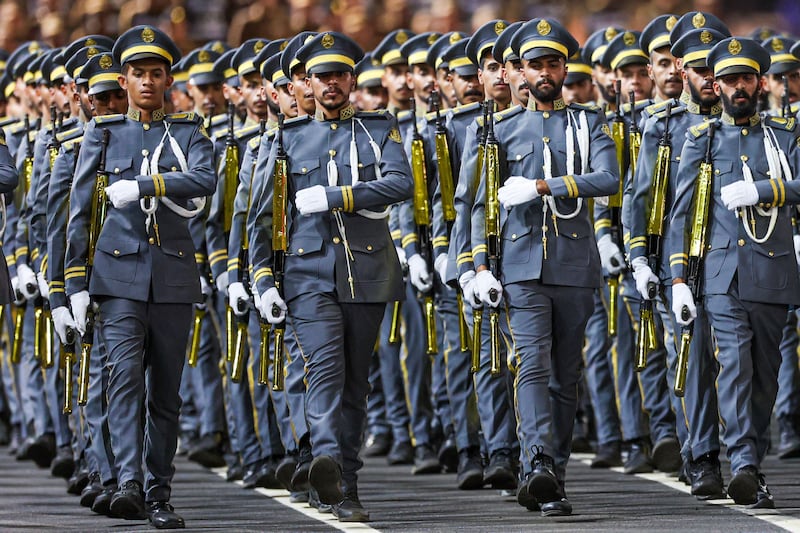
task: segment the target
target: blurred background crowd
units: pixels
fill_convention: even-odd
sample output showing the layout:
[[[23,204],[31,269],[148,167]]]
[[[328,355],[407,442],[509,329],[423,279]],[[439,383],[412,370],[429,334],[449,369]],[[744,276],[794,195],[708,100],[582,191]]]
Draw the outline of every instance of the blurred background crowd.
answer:
[[[540,16],[557,17],[581,42],[596,28],[612,24],[638,30],[659,14],[699,10],[716,14],[726,22],[734,34],[748,34],[755,26],[767,26],[788,34],[800,34],[800,0],[522,0],[1,0],[0,5],[0,48],[11,50],[26,40],[37,39],[55,46],[65,45],[81,35],[92,34],[117,35],[134,25],[147,23],[158,26],[170,34],[185,52],[208,41],[218,39],[235,46],[250,38],[263,37],[271,39],[291,36],[303,30],[323,31],[334,30],[347,33],[366,49],[374,47],[386,33],[401,27],[417,32],[457,30],[471,32],[490,19],[524,20]]]

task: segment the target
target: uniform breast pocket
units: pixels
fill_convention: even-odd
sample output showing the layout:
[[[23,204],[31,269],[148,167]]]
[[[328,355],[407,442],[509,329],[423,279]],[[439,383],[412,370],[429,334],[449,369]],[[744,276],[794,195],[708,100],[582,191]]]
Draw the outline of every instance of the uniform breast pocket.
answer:
[[[139,173],[133,170],[133,159],[129,157],[127,158],[107,158],[105,170],[109,173],[109,184],[119,180],[120,179],[131,179]]]
[[[371,150],[367,153],[361,153],[365,151],[360,150],[358,164],[358,179],[363,182],[375,180],[377,176],[376,173],[376,162]],[[352,171],[350,164],[345,164],[344,167],[346,174],[346,180],[339,183],[349,183]]]
[[[530,241],[531,227],[517,227],[513,229],[509,228],[504,230],[501,245],[502,261],[504,265],[509,264],[523,264],[529,262],[531,253],[531,243]]]
[[[795,261],[789,250],[779,250],[752,242],[751,247],[752,252],[749,257],[753,279],[756,286],[766,289],[776,290],[785,289],[787,285],[789,272],[795,272],[790,261]]]
[[[508,176],[524,176],[530,179],[541,178],[541,167],[537,170],[535,167],[534,147],[532,142],[517,142],[509,146],[506,153],[506,159],[508,167]]]
[[[588,234],[576,231],[567,231],[563,228],[559,231],[559,235],[556,239],[557,244],[556,249],[556,259],[558,263],[571,266],[588,267],[590,260],[590,245],[595,245],[589,238]]]
[[[720,274],[725,259],[727,254],[727,250],[730,243],[729,237],[725,235],[713,235],[711,245],[706,255],[703,265],[706,279],[712,279]]]
[[[323,247],[323,240],[318,237],[308,237],[299,236],[292,238],[288,249],[289,255],[286,257],[285,268],[286,275],[294,278],[305,276],[315,278],[319,277],[319,265]]]
[[[351,242],[350,245],[354,258],[352,265],[355,271],[354,276],[355,280],[384,281],[388,280],[391,269],[385,267],[389,260],[387,254],[387,243],[385,239],[378,240],[363,241],[362,240]]]
[[[133,282],[136,276],[138,262],[139,240],[120,238],[108,238],[98,240],[94,267],[95,271],[103,278],[124,282]]]
[[[305,160],[293,161],[290,170],[295,189],[296,190],[300,190],[315,184],[311,182],[312,178],[318,171],[320,167],[320,163],[319,159],[309,159]],[[327,179],[325,183],[327,185]]]
[[[190,286],[196,283],[199,275],[194,256],[194,247],[191,240],[179,240],[175,241],[162,243],[161,250],[167,258],[167,263],[170,270],[164,273],[165,280],[165,284],[171,286]]]
[[[731,161],[719,160],[721,161],[714,161],[714,173],[712,178],[715,182],[715,189],[717,193],[723,187],[741,179],[741,176],[739,172],[733,173],[733,162]]]

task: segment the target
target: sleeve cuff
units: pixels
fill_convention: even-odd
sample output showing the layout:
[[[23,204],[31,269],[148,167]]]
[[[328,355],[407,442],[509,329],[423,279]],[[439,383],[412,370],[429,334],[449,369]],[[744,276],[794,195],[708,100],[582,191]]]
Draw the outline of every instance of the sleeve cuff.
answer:
[[[353,192],[353,186],[335,186],[335,187],[326,187],[326,195],[330,209],[338,209],[350,213],[355,211]]]
[[[167,196],[164,178],[160,173],[148,176],[137,176],[137,182],[139,186],[140,197],[150,196],[159,197]]]
[[[770,180],[760,180],[755,183],[760,205],[758,206],[765,208],[780,207],[784,205],[786,201],[786,192],[784,180],[768,179]]]

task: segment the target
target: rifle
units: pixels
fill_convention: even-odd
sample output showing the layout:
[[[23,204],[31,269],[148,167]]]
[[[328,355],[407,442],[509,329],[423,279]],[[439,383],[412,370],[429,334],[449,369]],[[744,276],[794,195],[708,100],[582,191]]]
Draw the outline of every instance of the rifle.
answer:
[[[76,332],[72,327],[68,327],[66,331],[66,341],[64,345],[64,355],[63,359],[64,371],[64,390],[63,407],[62,412],[65,414],[71,414],[73,409],[73,369],[76,359],[75,341],[77,337]]]
[[[626,171],[625,126],[624,118],[621,109],[621,81],[616,79],[616,109],[611,130],[616,149],[616,153],[619,170],[619,180],[617,192],[609,198],[608,204],[611,221],[610,232],[612,240],[618,247],[622,243],[620,213],[622,205],[624,176]],[[609,337],[614,337],[617,333],[619,282],[619,275],[609,275],[607,282],[609,293],[608,331]]]
[[[496,279],[500,279],[500,260],[501,256],[500,241],[500,204],[498,198],[500,183],[499,143],[494,134],[494,118],[493,101],[492,106],[489,110],[489,119],[486,125],[487,133],[485,152],[486,182],[485,224],[489,270]],[[491,375],[496,375],[500,374],[500,344],[499,309],[495,306],[489,306]],[[490,296],[493,300],[497,297],[496,290],[492,289]]]
[[[273,274],[276,288],[281,298],[284,299],[284,288],[285,258],[288,246],[287,202],[288,198],[288,157],[283,142],[284,116],[281,112],[278,116],[277,149],[275,167],[273,177],[273,206],[272,231]],[[284,337],[286,324],[285,320],[275,325],[274,349],[273,358],[273,391],[283,391],[285,371],[284,366]],[[273,316],[280,316],[280,310],[274,304],[272,310]]]
[[[634,104],[635,95],[634,91],[629,91],[629,99],[631,103],[630,116],[630,122],[628,138],[629,140],[629,166],[632,177],[635,176],[636,168],[641,142],[641,133],[638,128],[635,117],[635,108]]]
[[[417,126],[416,107],[413,97],[411,103],[411,118],[413,125],[413,134],[411,146],[411,163],[414,186],[413,207],[415,226],[421,255],[425,261],[429,273],[434,273],[433,256],[431,239],[430,210],[428,191],[428,180],[423,140]],[[431,289],[422,294],[425,320],[426,346],[426,354],[430,355],[438,353],[434,303],[434,292],[432,283]]]
[[[708,128],[708,137],[705,155],[701,163],[695,184],[693,205],[689,238],[687,277],[686,282],[696,302],[701,296],[701,278],[707,239],[707,230],[713,194],[713,172],[712,147],[714,137],[715,125],[712,121]],[[682,397],[684,393],[690,346],[693,334],[694,321],[687,326],[682,326],[674,390],[676,396]],[[689,320],[689,310],[685,305],[681,312],[683,320]]]
[[[486,152],[487,130],[487,124],[489,120],[489,108],[494,103],[490,100],[480,102],[483,126],[478,144],[477,153],[476,172],[473,178],[473,191],[477,191],[483,171],[484,161]],[[479,371],[482,340],[483,308],[473,308],[473,327],[471,372],[475,373]]]
[[[102,131],[100,161],[96,174],[96,180],[91,203],[91,216],[88,235],[88,250],[86,262],[86,283],[88,288],[90,282],[96,247],[99,236],[107,214],[107,199],[105,190],[108,185],[109,176],[106,170],[106,157],[110,134],[109,129],[103,128]],[[95,317],[93,307],[94,303],[90,297],[90,303],[87,310],[87,320],[85,333],[82,337],[81,362],[80,360],[78,401],[78,405],[86,405],[88,398],[90,359],[93,342]]]
[[[652,178],[646,224],[646,255],[648,265],[652,272],[657,272],[661,261],[662,241],[664,234],[664,219],[666,208],[666,199],[670,173],[670,166],[672,146],[669,128],[672,108],[672,102],[667,104],[665,113],[664,132],[659,140],[657,156]],[[636,370],[641,371],[647,366],[647,354],[658,346],[654,320],[652,299],[656,297],[657,287],[655,283],[649,283],[648,288],[649,299],[643,299],[640,304],[640,312],[637,345]]]

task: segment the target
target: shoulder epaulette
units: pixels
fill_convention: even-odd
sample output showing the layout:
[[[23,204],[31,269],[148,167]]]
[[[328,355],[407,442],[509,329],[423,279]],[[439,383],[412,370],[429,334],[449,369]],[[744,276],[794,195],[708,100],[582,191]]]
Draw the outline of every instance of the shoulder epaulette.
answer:
[[[641,111],[643,109],[647,108],[648,106],[653,105],[653,101],[651,99],[648,99],[644,100],[636,101],[634,105],[634,109],[637,111]],[[628,106],[628,110],[630,113],[630,106]]]
[[[568,107],[583,111],[588,111],[598,113],[602,111],[601,107],[593,103],[581,103],[573,102],[568,105]]]
[[[0,118],[0,128],[4,127],[9,126],[15,123],[18,120],[14,117],[2,117],[4,118]]]
[[[9,128],[9,133],[13,135],[20,134],[24,132],[25,131],[25,127],[24,120],[23,122],[22,120],[17,123]]]
[[[683,113],[687,110],[686,106],[682,104],[671,107],[671,116]],[[666,105],[654,112],[649,116],[655,117],[660,120],[666,117]],[[658,105],[657,103],[653,105]]]
[[[236,139],[242,139],[251,135],[257,134],[260,128],[260,124],[252,124],[252,125],[235,130],[234,135]]]
[[[223,123],[227,121],[227,114],[222,113],[217,115],[213,116],[210,121],[212,126],[216,126]]]
[[[105,115],[93,117],[93,121],[97,124],[106,124],[120,122],[124,121],[126,118],[126,114],[111,114],[109,115]]]
[[[771,127],[781,129],[788,131],[794,131],[796,124],[796,118],[788,118],[768,116],[764,121],[765,125]]]
[[[284,120],[284,129],[287,127],[292,126],[303,123],[310,122],[314,118],[310,115],[304,115]],[[277,131],[277,128],[274,129]]]
[[[193,112],[184,112],[180,113],[176,113],[170,114],[165,117],[171,122],[178,122],[201,123],[202,121],[200,116]]]
[[[256,150],[259,148],[261,140],[261,136],[260,135],[256,135],[256,136],[248,141],[248,148],[251,150]]]
[[[388,119],[392,117],[391,113],[385,109],[377,109],[379,110],[365,111],[358,111],[355,115],[359,118],[375,118]]]
[[[212,136],[215,141],[224,139],[227,136],[228,132],[228,128],[226,125],[225,127],[214,132]]]
[[[409,110],[404,110],[399,112],[398,112],[396,116],[397,120],[399,121],[407,119],[411,117],[411,111]]]
[[[425,121],[430,123],[435,121],[436,117],[436,113],[434,112],[428,112],[423,117]],[[440,115],[441,117],[441,113],[440,111]]]
[[[474,102],[474,103],[462,105],[455,107],[449,111],[455,116],[475,110],[480,108],[480,102]]]
[[[494,113],[494,120],[497,122],[504,120],[518,114],[524,110],[523,106],[516,105],[502,111]]]
[[[69,152],[73,150],[76,146],[81,143],[83,139],[83,135],[80,136],[67,141],[62,144],[62,148],[65,152]]]
[[[718,119],[713,119],[688,128],[690,133],[693,137],[698,138],[705,134],[708,129],[709,125],[718,121]]]
[[[77,135],[82,133],[83,129],[81,126],[79,126],[57,134],[56,136],[58,141],[61,142],[74,138]]]
[[[653,115],[666,108],[667,104],[671,102],[673,103],[673,112],[676,105],[680,102],[676,103],[675,99],[668,99],[663,101],[652,104],[645,107],[644,111],[649,115]]]

